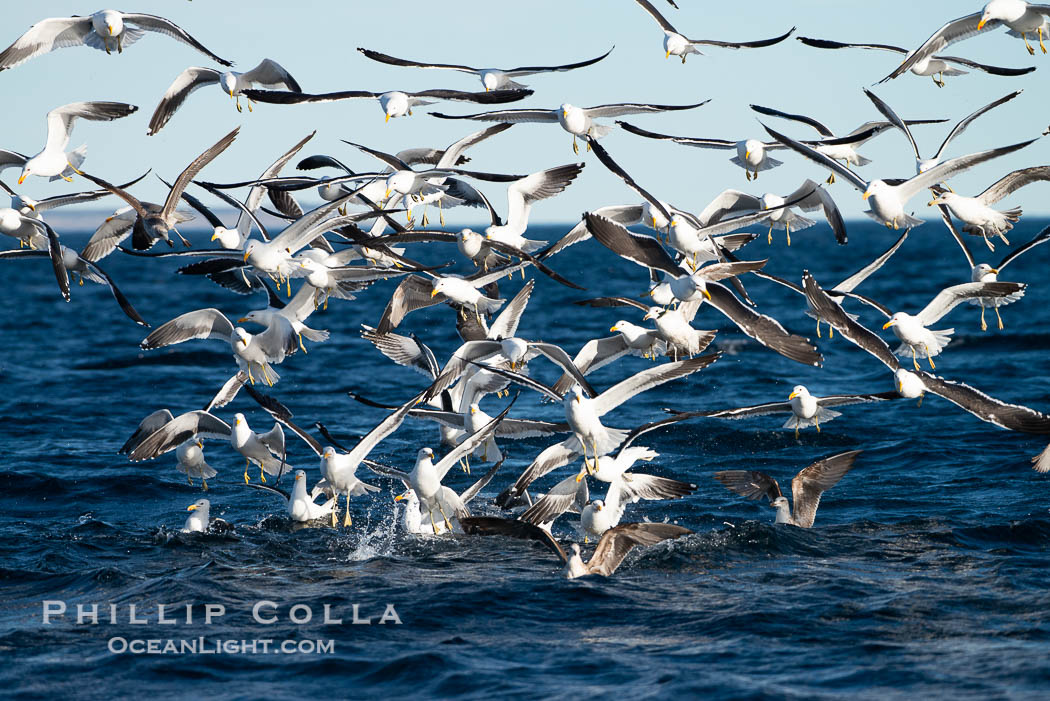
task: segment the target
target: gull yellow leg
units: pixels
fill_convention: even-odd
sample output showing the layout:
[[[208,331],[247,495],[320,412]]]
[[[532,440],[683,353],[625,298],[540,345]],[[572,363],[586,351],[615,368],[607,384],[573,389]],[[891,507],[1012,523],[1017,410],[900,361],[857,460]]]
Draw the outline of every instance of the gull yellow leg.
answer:
[[[350,496],[349,489],[346,494],[346,509],[344,515],[343,527],[347,527],[351,526],[352,522],[349,510]]]
[[[247,371],[249,379],[251,384],[254,385],[255,383],[251,370],[251,365],[249,364],[247,368]]]
[[[832,340],[834,332],[834,327],[830,325],[829,324],[828,334],[828,338]]]
[[[835,180],[835,174],[831,173],[827,179],[826,181],[828,185],[833,184],[834,184]]]
[[[303,352],[304,354],[308,352],[304,345],[302,340],[302,336],[301,334],[297,334],[297,338],[299,347]]]
[[[999,331],[1004,329],[1004,325],[999,312],[998,307],[998,302],[993,307],[997,317],[998,327]]]
[[[918,399],[917,408],[922,406],[923,401],[925,394],[921,393]]]
[[[821,321],[818,317],[816,327],[816,331],[818,338],[821,338]]]
[[[118,53],[122,53],[122,44],[123,32],[117,36],[117,47]]]
[[[265,475],[262,465],[260,465],[260,481],[264,483],[268,482],[267,481]]]
[[[187,474],[187,480],[189,485],[192,486],[193,486],[192,478],[191,476]]]
[[[800,423],[797,417],[796,416],[795,435],[796,441],[799,437],[799,431]]]
[[[785,227],[787,239],[787,245],[789,246],[791,245],[790,228],[790,223],[786,224],[785,223]]]
[[[1030,55],[1034,55],[1035,51],[1033,47],[1029,44],[1026,32],[1021,34],[1024,41],[1027,50]]]
[[[323,309],[325,312],[327,309],[329,297],[327,293],[326,293],[324,298]]]
[[[985,319],[985,306],[982,299],[978,298],[981,309],[980,322],[981,320],[981,331],[987,331],[987,325]]]
[[[246,464],[244,472],[244,480],[246,484],[250,483],[250,478],[248,474],[248,470],[250,466],[250,462],[247,458],[246,460]]]
[[[448,532],[451,533],[452,531],[452,526],[447,516],[444,512],[440,502],[438,502],[439,511],[442,515],[445,526]],[[436,533],[436,526],[435,531]]]
[[[751,175],[750,171],[745,168],[745,174],[746,180],[750,182],[752,178],[751,179]]]
[[[578,146],[577,142],[576,137],[577,136],[573,135],[573,149],[575,154],[578,154]]]
[[[932,355],[930,355],[929,351],[928,346],[925,346],[928,361],[931,367],[931,369],[936,370],[936,368]]]
[[[773,227],[772,222],[771,222],[768,229],[767,236],[767,244],[770,245],[772,244],[772,233]]]
[[[917,353],[915,347],[911,346],[913,357],[913,365],[915,370],[919,372],[920,368],[917,362]]]
[[[206,479],[202,478],[202,482],[203,488],[204,491],[208,491],[208,487],[207,484]]]
[[[331,512],[331,526],[336,527],[338,522],[337,521],[338,502],[335,503]]]
[[[818,409],[818,414],[814,416],[814,421],[817,432],[820,434],[821,430],[819,422],[819,411]]]
[[[1043,29],[1041,25],[1037,30],[1038,34],[1040,48],[1043,54],[1046,54],[1048,51],[1044,43],[1043,38]]]
[[[108,55],[111,54],[109,43],[106,39],[103,39],[104,45],[105,50]]]
[[[252,101],[251,99],[247,98],[246,97],[246,102],[248,109],[250,113],[253,112]]]

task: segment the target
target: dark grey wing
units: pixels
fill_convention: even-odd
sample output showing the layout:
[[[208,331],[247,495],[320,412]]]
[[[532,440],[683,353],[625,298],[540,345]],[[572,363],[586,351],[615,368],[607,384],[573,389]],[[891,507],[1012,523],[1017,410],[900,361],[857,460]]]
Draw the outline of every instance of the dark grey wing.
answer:
[[[155,110],[150,120],[147,135],[151,136],[156,134],[166,125],[192,92],[206,85],[218,83],[221,77],[221,72],[214,69],[198,67],[190,67],[180,73],[162,97]]]
[[[27,222],[44,231],[48,240],[48,255],[51,261],[53,270],[61,293],[65,301],[69,302],[71,298],[68,272],[63,261],[62,249],[57,232],[49,225],[41,220],[23,217],[22,222]]]
[[[105,189],[88,191],[63,195],[57,195],[36,201],[33,208],[37,213],[75,204],[81,204],[94,201],[113,193]],[[126,189],[136,184],[145,178],[152,171],[150,169],[138,177],[117,187]],[[1,188],[8,190],[6,186],[0,183]],[[12,196],[16,193],[9,192]]]
[[[1037,166],[1014,171],[1008,174],[982,192],[977,198],[983,203],[987,205],[993,204],[1008,196],[1018,189],[1033,183],[1050,180],[1050,166]]]
[[[874,105],[879,112],[894,126],[903,132],[910,143],[917,161],[922,159],[920,152],[912,134],[908,126],[888,104],[868,89],[863,87],[864,93]]]
[[[406,315],[413,311],[435,305],[445,301],[445,296],[441,294],[432,297],[433,286],[431,282],[425,278],[415,275],[410,275],[403,280],[395,290],[389,302],[377,327],[378,333],[387,333],[398,326]]]
[[[170,422],[174,417],[168,409],[162,409],[154,412],[149,415],[142,420],[134,432],[118,451],[118,454],[127,455],[145,439]]]
[[[796,39],[805,45],[816,48],[827,49],[858,48],[882,50],[900,54],[907,54],[907,50],[901,47],[883,44],[863,43],[846,43],[800,36]]]
[[[380,93],[356,90],[335,92],[319,94],[310,94],[293,91],[263,90],[257,89],[249,89],[242,92],[249,99],[260,102],[276,104],[291,104],[327,102],[349,99],[374,99],[379,97]]]
[[[635,0],[646,12],[650,14],[653,18],[665,32],[678,33],[677,31],[648,0]]]
[[[90,261],[84,260],[84,264],[97,276],[104,280],[117,302],[128,318],[140,325],[149,328],[150,324],[145,321],[117,286],[112,277],[103,270],[96,264]]]
[[[639,301],[624,297],[603,297],[577,301],[573,304],[580,306],[587,306],[599,308],[616,307],[631,307],[643,311],[648,311],[650,307]]]
[[[993,75],[1013,77],[1023,75],[1035,71],[1036,67],[1032,66],[1021,68],[1016,68],[1002,67],[979,63],[968,59],[952,56],[938,55],[933,57],[935,58],[958,64]]]
[[[985,23],[981,29],[977,28],[982,16],[983,12],[976,12],[948,22],[939,29],[918,48],[910,52],[901,64],[892,72],[880,81],[880,83],[896,78],[912,68],[915,64],[944,49],[949,45],[970,37],[974,36],[982,31],[987,31],[1002,24],[1000,20],[991,20]]]
[[[767,132],[775,139],[781,143],[807,158],[832,171],[839,176],[844,178],[859,191],[863,193],[867,188],[867,183],[850,169],[810,147],[775,131],[767,126],[763,125]]]
[[[170,220],[174,213],[182,194],[189,184],[203,168],[229,147],[238,135],[240,127],[236,127],[217,142],[202,153],[183,170],[176,179],[165,201],[160,216],[166,220]]]
[[[533,122],[557,122],[558,118],[555,110],[543,109],[512,109],[493,111],[468,115],[449,115],[438,112],[431,112],[429,115],[444,119],[468,119],[476,121],[482,121],[508,123]]]
[[[480,69],[473,68],[465,65],[455,64],[431,63],[421,62],[397,58],[369,49],[358,47],[358,51],[367,58],[384,64],[402,67],[412,67],[428,69],[446,69],[469,73],[479,73]]]
[[[610,48],[610,50],[598,57],[578,62],[556,66],[525,66],[517,67],[502,71],[506,75],[512,77],[519,77],[531,74],[545,72],[563,72],[592,65],[604,59],[612,52],[613,48]]]
[[[1040,435],[1050,433],[1050,416],[1024,406],[1005,403],[963,383],[950,381],[919,370],[918,374],[926,390],[935,394],[953,403],[982,420],[1010,430]]]
[[[1015,98],[1021,94],[1022,90],[1018,90],[980,108],[958,122],[949,133],[942,143],[936,154],[936,158],[939,159],[950,142],[955,138],[963,133],[972,122],[987,112]]]
[[[885,342],[877,335],[849,317],[839,304],[832,300],[807,271],[803,277],[803,285],[809,305],[816,315],[837,330],[843,337],[874,356],[894,372],[900,368],[899,361]]]
[[[792,483],[793,517],[796,525],[805,528],[811,527],[823,492],[835,486],[853,467],[857,456],[863,451],[855,450],[828,457],[806,467],[793,478]]]
[[[749,48],[762,48],[774,45],[784,41],[797,29],[793,27],[783,34],[769,39],[740,42],[732,42],[717,40],[689,39],[690,43],[698,45],[706,45],[732,49]]]
[[[858,394],[846,395],[828,395],[816,398],[819,405],[823,407],[834,407],[899,399],[900,395],[895,392],[883,392],[881,393]]]
[[[399,365],[405,366],[417,371],[433,380],[437,377],[439,370],[433,352],[413,334],[407,337],[391,333],[381,334],[371,327],[363,326],[362,337],[369,341],[383,354]]]
[[[501,351],[501,344],[494,340],[485,339],[476,341],[469,341],[463,344],[452,356],[442,369],[424,395],[424,399],[429,400],[436,396],[453,384],[463,373],[473,361],[491,357]]]
[[[484,92],[469,92],[454,90],[432,89],[407,94],[412,97],[425,98],[429,97],[446,100],[478,103],[479,104],[502,104],[521,100],[533,94],[533,89],[503,89]]]
[[[647,138],[659,140],[668,140],[687,145],[727,150],[736,148],[736,142],[723,139],[689,137],[685,137],[669,135],[653,132],[640,128],[621,120],[617,120],[616,124],[628,132]]]
[[[997,270],[1001,270],[1016,258],[1029,250],[1050,240],[1050,227],[1046,227],[1037,235],[1033,239],[1013,250],[1008,255],[1004,257],[997,267]]]
[[[396,170],[412,171],[411,166],[400,159],[396,156],[359,144],[345,140],[343,142],[375,157]]]
[[[753,500],[765,497],[771,502],[783,495],[776,479],[760,471],[731,470],[716,472],[712,477],[732,492]]]
[[[143,29],[164,34],[188,45],[220,64],[228,67],[234,64],[230,61],[223,59],[210,51],[183,29],[169,20],[158,16],[138,13],[122,13],[124,22],[133,24]]]
[[[751,104],[750,108],[755,111],[764,115],[777,117],[799,122],[811,126],[823,136],[828,137],[835,137],[834,133],[822,123],[810,117],[803,115],[784,112],[772,108],[764,107],[759,105]],[[806,39],[803,37],[799,37],[800,41]]]
[[[274,486],[258,483],[250,482],[245,484],[247,486],[256,489],[280,495],[287,501],[291,501],[291,494],[285,490]]]
[[[206,411],[195,411],[180,415],[141,441],[129,454],[129,460],[140,461],[153,458],[175,449],[183,442],[195,436],[202,438],[229,439],[231,431],[230,425]]]
[[[684,412],[692,416],[703,416],[713,418],[719,418],[735,420],[778,413],[790,413],[792,410],[790,402],[774,402],[742,407],[719,410],[696,412]]]
[[[640,500],[670,500],[682,498],[693,494],[697,488],[696,484],[689,483],[678,480],[643,473],[625,472],[621,484],[621,499],[633,502]]]
[[[603,534],[594,553],[586,565],[589,572],[603,576],[611,576],[620,565],[630,550],[636,546],[651,546],[666,540],[678,538],[692,533],[689,529],[670,523],[652,523],[647,522],[622,524],[610,529]]]
[[[595,139],[589,139],[590,146],[598,158],[611,172],[619,177],[624,183],[638,194],[669,221],[672,219],[672,215],[661,202],[641,186],[624,170],[614,161],[603,146]]]
[[[594,213],[605,217],[620,224],[631,225],[639,223],[642,218],[643,209],[642,205],[621,205],[619,206],[608,206],[593,210]],[[586,227],[586,222],[582,220],[559,240],[537,253],[537,258],[547,258],[561,251],[570,246],[590,238],[590,234]]]
[[[546,495],[537,500],[518,517],[522,521],[536,525],[550,523],[569,510],[578,502],[578,493],[582,490],[585,494],[587,490],[587,479],[578,479],[576,475],[572,475],[558,483],[548,491]],[[587,497],[582,500],[586,503]]]
[[[567,555],[550,533],[534,525],[516,520],[493,517],[486,517],[472,516],[459,519],[460,524],[466,534],[473,535],[500,535],[527,540],[534,540],[540,542],[558,556],[563,563],[568,561]]]
[[[566,373],[570,374],[589,396],[593,397],[599,394],[595,390],[585,378],[583,373],[579,370],[567,353],[560,347],[554,344],[542,342],[530,342],[530,347],[536,350],[563,369]]]
[[[601,216],[590,213],[586,213],[585,218],[589,232],[597,241],[621,257],[650,269],[658,270],[674,277],[679,277],[685,272],[666,251],[661,244],[652,237],[629,232],[625,227]]]
[[[788,333],[780,323],[771,317],[761,314],[745,305],[736,298],[728,288],[718,283],[707,283],[707,290],[711,297],[708,303],[726,316],[746,334],[763,345],[788,358],[800,363],[820,367],[824,358],[806,338]]]

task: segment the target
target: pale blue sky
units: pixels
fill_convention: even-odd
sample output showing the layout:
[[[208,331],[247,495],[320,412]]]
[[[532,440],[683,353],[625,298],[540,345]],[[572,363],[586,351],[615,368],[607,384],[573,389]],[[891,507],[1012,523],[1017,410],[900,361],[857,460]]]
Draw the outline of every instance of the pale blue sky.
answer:
[[[242,71],[267,56],[284,65],[308,92],[442,88],[478,90],[481,84],[466,74],[393,67],[369,61],[354,49],[361,46],[412,59],[501,67],[580,61],[616,47],[610,57],[588,69],[525,79],[537,94],[513,107],[553,107],[565,101],[582,106],[621,101],[685,103],[711,98],[713,102],[695,111],[628,118],[648,130],[684,135],[736,139],[763,136],[749,102],[808,114],[843,132],[879,115],[860,91],[889,72],[899,59],[885,52],[813,50],[792,39],[767,49],[733,51],[713,48],[682,63],[664,59],[661,30],[633,0],[532,0],[528,2],[387,0],[380,2],[141,0],[124,9],[167,16]],[[290,145],[315,128],[319,133],[301,154],[328,153],[363,171],[375,162],[339,141],[346,138],[389,151],[418,146],[443,147],[482,125],[432,118],[426,110],[466,113],[488,109],[448,102],[387,123],[372,100],[295,106],[259,105],[254,114],[236,112],[231,100],[213,86],[196,92],[158,136],[146,137],[148,119],[167,86],[187,65],[215,66],[191,48],[160,35],[150,34],[119,56],[79,47],[57,51],[0,74],[6,100],[2,147],[33,154],[44,144],[46,111],[79,100],[119,100],[139,105],[140,112],[116,123],[77,123],[71,145],[89,144],[86,169],[112,181],[127,180],[150,167],[170,179],[196,155],[236,125],[243,125],[239,140],[203,173],[208,181],[251,178]],[[681,11],[654,0],[682,33],[700,38],[751,40],[773,36],[797,25],[797,35],[916,46],[946,20],[980,8],[980,3],[857,2],[844,0],[751,1],[732,3],[680,0]],[[1003,66],[1040,65],[1039,71],[1015,79],[977,73],[950,79],[944,90],[910,73],[875,90],[905,118],[959,117],[1017,88],[1025,94],[977,122],[950,150],[952,156],[1037,136],[1050,121],[1041,89],[1050,71],[1050,57],[1029,57],[1022,44],[998,31],[953,46],[949,53]],[[791,192],[805,176],[820,180],[827,174],[787,152],[784,164],[750,185],[727,159],[733,154],[650,141],[616,130],[602,142],[615,158],[655,195],[695,212],[726,186],[753,192]],[[534,208],[534,222],[571,221],[586,209],[635,201],[633,194],[589,155],[571,153],[571,137],[555,125],[519,125],[470,151],[477,170],[526,173],[583,159],[588,166],[569,191]],[[39,18],[91,13],[99,8],[68,0],[6,3],[0,44],[6,46]],[[875,162],[859,171],[867,178],[910,176],[914,171],[909,148],[900,133],[885,133],[861,151]],[[975,194],[1009,170],[1047,163],[1047,144],[1043,141],[952,182],[965,194]],[[1042,187],[1036,184],[1009,200],[1033,214],[1050,213]],[[24,189],[33,198],[84,188],[82,179],[71,185],[32,177]],[[842,182],[830,188],[848,218],[864,210],[859,194]],[[924,156],[936,150],[951,124],[916,128]],[[815,133],[805,126],[771,119],[770,124],[802,139]],[[135,190],[146,199],[162,197],[161,186],[152,179]],[[476,223],[478,213],[459,209],[448,225]],[[486,187],[499,210],[507,206],[498,188]],[[931,217],[921,197],[911,203],[920,216]]]

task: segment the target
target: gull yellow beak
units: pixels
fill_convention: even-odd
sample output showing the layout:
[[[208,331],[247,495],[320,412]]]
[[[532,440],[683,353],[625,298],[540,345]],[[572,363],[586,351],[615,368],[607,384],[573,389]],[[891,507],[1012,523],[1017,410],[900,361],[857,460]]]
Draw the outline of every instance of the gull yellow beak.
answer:
[[[303,477],[303,475],[296,475],[295,477],[295,481],[298,481],[302,479]]]
[[[239,425],[241,422],[240,418],[235,420],[235,425]]]
[[[990,272],[997,275],[999,272],[999,270],[993,268],[988,271]]]
[[[567,110],[563,110],[563,117],[567,117]]]
[[[477,409],[476,409],[472,407],[470,409],[471,414],[473,414],[477,413]]]
[[[937,200],[935,199],[929,201],[927,206],[934,206],[936,203],[937,205]]]
[[[665,59],[669,58],[670,54],[670,52],[668,49],[665,54]]]
[[[871,195],[872,194],[869,189],[868,191],[863,192],[862,198],[863,200],[867,200]]]
[[[385,116],[385,123],[388,123],[391,115],[387,114]]]
[[[243,317],[238,319],[238,323],[243,323],[249,320],[245,317]]]
[[[114,34],[113,26],[108,24],[107,25],[107,29],[109,32],[110,36],[113,36]]]
[[[899,381],[897,383],[897,389],[898,393],[903,393],[903,383]]]
[[[800,394],[796,391],[792,391],[788,398],[789,400],[794,398],[798,396]]]
[[[711,300],[711,296],[708,290],[706,288],[702,290],[703,297],[704,296],[707,300]]]
[[[986,20],[982,18],[979,22],[976,29],[981,30],[986,23]]]
[[[574,396],[574,400],[578,403],[582,402],[581,401],[581,399],[579,395]]]
[[[246,262],[249,255],[249,251],[245,251],[243,258],[243,262]]]
[[[384,195],[384,199],[388,199],[390,197],[392,190],[389,188],[387,188]]]
[[[202,441],[197,440],[197,446],[202,449],[203,449],[203,445]]]
[[[595,506],[596,510],[600,512],[604,507],[602,504],[598,504]]]
[[[435,289],[433,291],[432,289],[431,296],[432,298],[438,294],[439,294],[439,291]]]
[[[36,212],[35,205],[30,202],[27,201],[23,203],[31,210]]]
[[[394,497],[394,502],[398,502],[407,498],[407,492],[401,494]]]
[[[216,232],[215,234],[214,232],[210,240],[213,241],[217,238],[218,238],[218,233]]]
[[[229,94],[231,98],[233,98],[235,97],[234,92],[232,88],[229,89]]]
[[[17,184],[22,185],[24,182],[27,176],[24,174],[19,177]]]
[[[488,92],[491,90],[487,87],[485,87],[485,91]]]
[[[618,327],[619,326],[615,325],[610,328],[610,332],[614,332],[618,331]]]
[[[895,325],[895,321],[891,320],[884,324],[882,328],[885,330]]]
[[[748,150],[746,151],[745,152],[745,159],[748,159],[750,156],[750,151]]]
[[[194,511],[198,508],[196,504],[193,504],[187,507],[187,511]]]

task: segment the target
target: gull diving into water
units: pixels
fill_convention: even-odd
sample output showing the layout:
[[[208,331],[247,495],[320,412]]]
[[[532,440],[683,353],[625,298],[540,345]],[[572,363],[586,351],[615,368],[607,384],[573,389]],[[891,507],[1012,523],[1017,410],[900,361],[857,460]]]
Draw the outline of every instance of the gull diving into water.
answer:
[[[763,472],[736,470],[716,472],[713,477],[731,491],[750,499],[768,498],[771,506],[777,510],[776,522],[811,529],[823,493],[837,484],[854,466],[856,458],[863,451],[855,450],[838,454],[818,461],[801,470],[791,481],[793,505],[788,502],[775,479]]]
[[[87,46],[110,53],[114,51],[121,53],[125,47],[139,40],[147,31],[160,33],[190,46],[224,66],[232,66],[232,62],[223,59],[211,52],[179,26],[167,19],[153,15],[137,13],[125,13],[114,10],[101,10],[90,15],[45,19],[37,23],[0,54],[0,71],[15,67],[30,59],[57,49],[74,46]]]
[[[590,560],[585,563],[582,559],[579,544],[572,543],[570,556],[548,531],[532,524],[521,521],[491,517],[467,517],[459,520],[465,532],[472,535],[499,535],[540,542],[550,549],[564,565],[562,573],[568,580],[591,575],[610,576],[618,569],[629,552],[636,546],[651,546],[670,539],[675,539],[693,532],[683,527],[667,523],[632,523],[619,525],[606,531],[602,536]]]
[[[129,116],[138,110],[137,106],[116,102],[76,102],[59,107],[47,112],[47,138],[44,148],[32,157],[21,157],[22,162],[18,163],[18,154],[9,151],[0,166],[0,171],[9,166],[22,165],[22,171],[17,181],[20,186],[29,175],[47,177],[51,180],[63,179],[70,181],[72,173],[85,161],[87,150],[86,144],[67,153],[73,127],[78,118],[93,121],[111,121]]]
[[[678,32],[648,0],[635,0],[658,23],[665,35],[663,42],[666,59],[673,55],[679,57],[684,65],[689,54],[703,54],[696,46],[711,46],[731,49],[768,47],[784,41],[795,31],[795,26],[784,34],[770,39],[746,42],[734,42],[700,39],[690,39]]]
[[[487,92],[504,89],[522,89],[528,87],[512,79],[541,73],[569,71],[589,66],[599,62],[611,53],[612,49],[598,57],[580,62],[555,66],[526,66],[506,69],[486,68],[474,68],[464,65],[420,62],[397,58],[372,50],[358,47],[358,51],[371,60],[394,66],[451,70],[476,75]]]
[[[250,70],[245,72],[227,71],[223,72],[215,69],[199,67],[189,67],[179,75],[164,94],[151,117],[147,135],[155,135],[164,127],[193,91],[203,86],[217,84],[224,93],[228,93],[231,99],[235,99],[238,112],[242,110],[239,99],[244,91],[258,85],[270,88],[280,88],[288,91],[301,92],[301,88],[293,76],[279,64],[267,58]],[[247,103],[249,111],[253,111],[250,99]]]
[[[880,83],[896,78],[950,45],[1005,24],[1009,35],[1022,38],[1030,55],[1034,55],[1036,50],[1029,44],[1028,35],[1034,35],[1038,40],[1042,53],[1048,53],[1043,41],[1048,35],[1048,17],[1050,13],[1050,5],[1039,5],[1017,0],[990,0],[981,11],[958,18],[947,23],[938,30],[918,48],[910,52],[900,66],[880,81]]]

